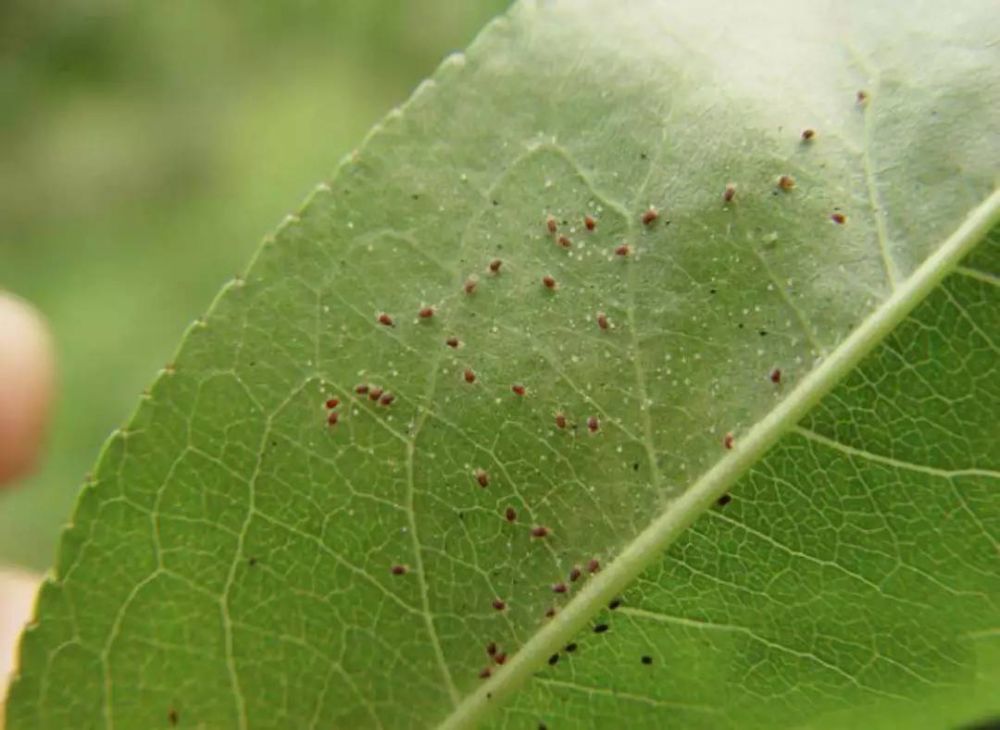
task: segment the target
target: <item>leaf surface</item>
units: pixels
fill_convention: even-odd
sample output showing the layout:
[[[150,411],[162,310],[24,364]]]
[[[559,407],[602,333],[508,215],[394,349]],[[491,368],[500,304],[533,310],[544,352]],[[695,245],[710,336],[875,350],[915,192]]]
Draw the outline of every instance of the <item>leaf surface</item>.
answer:
[[[969,721],[998,707],[982,689],[998,676],[997,481],[997,244],[980,242],[998,219],[996,21],[974,2],[888,13],[857,4],[620,3],[522,3],[488,28],[465,56],[452,57],[263,246],[246,276],[229,284],[125,427],[109,441],[63,541],[58,566],[40,598],[38,623],[26,633],[8,714],[10,727],[343,727],[470,726],[498,705],[494,724],[653,727],[836,727],[909,715],[914,723]],[[509,657],[501,667],[486,656],[490,642]],[[606,604],[624,595],[613,621]],[[734,502],[709,511],[732,488]]]

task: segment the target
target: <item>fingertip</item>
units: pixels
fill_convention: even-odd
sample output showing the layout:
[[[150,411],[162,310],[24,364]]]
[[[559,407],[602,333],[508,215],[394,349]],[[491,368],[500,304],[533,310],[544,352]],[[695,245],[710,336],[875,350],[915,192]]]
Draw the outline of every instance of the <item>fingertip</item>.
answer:
[[[10,294],[0,292],[0,485],[25,474],[35,465],[40,452],[53,393],[54,373],[53,345],[47,326],[38,312],[24,301]]]

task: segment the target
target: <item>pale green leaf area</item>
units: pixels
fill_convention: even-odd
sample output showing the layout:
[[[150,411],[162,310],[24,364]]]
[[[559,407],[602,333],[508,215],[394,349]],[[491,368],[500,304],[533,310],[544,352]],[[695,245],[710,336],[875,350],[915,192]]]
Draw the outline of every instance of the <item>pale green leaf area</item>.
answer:
[[[10,728],[297,727],[639,727],[730,728],[946,727],[1000,713],[1000,615],[997,331],[1000,242],[980,243],[997,220],[997,21],[982,3],[909,5],[895,14],[858,4],[593,2],[520,3],[417,91],[262,248],[246,276],[231,283],[186,339],[129,424],[112,438],[83,494],[22,649],[22,667],[7,708]],[[490,641],[508,658],[481,680]],[[362,383],[396,396],[387,406],[354,391]],[[327,426],[329,397],[340,399],[338,424]]]

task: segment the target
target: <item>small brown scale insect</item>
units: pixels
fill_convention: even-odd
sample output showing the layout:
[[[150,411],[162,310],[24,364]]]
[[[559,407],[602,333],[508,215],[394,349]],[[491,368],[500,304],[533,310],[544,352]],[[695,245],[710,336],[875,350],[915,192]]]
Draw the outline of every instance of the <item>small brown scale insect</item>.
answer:
[[[327,409],[333,409],[338,406],[340,402],[338,398],[331,398],[325,401],[325,405]]]
[[[526,387],[521,384],[515,384],[511,386],[512,392],[516,395],[520,396],[524,396],[526,393]]]
[[[659,214],[655,207],[651,206],[641,215],[641,220],[643,224],[648,226],[655,222],[659,218]]]
[[[574,566],[571,570],[569,574],[569,578],[570,582],[576,582],[580,578],[582,574],[582,569],[578,566]]]
[[[368,393],[370,386],[366,384],[358,384],[355,389],[355,393],[360,395],[364,395]]]
[[[388,392],[383,394],[379,400],[380,405],[387,407],[391,405],[394,401],[396,397],[394,394]]]
[[[543,276],[541,281],[546,288],[553,291],[556,287],[556,282],[554,278],[550,275]]]
[[[459,339],[453,336],[446,339],[446,344],[450,347],[454,349],[459,347],[460,343]]]
[[[507,507],[505,513],[505,519],[510,523],[515,522],[517,518],[517,514],[516,510],[512,507]]]
[[[479,485],[484,488],[489,485],[489,477],[486,471],[480,468],[475,470],[474,475]]]
[[[597,558],[593,558],[588,561],[587,568],[588,572],[591,574],[597,573],[600,569],[600,563]]]
[[[562,582],[552,584],[551,589],[555,594],[564,594],[569,590],[566,584]]]
[[[379,323],[385,326],[394,326],[394,321],[392,317],[388,314],[383,312],[379,314],[378,319]]]
[[[380,387],[371,387],[368,392],[368,396],[371,401],[378,401],[381,397],[383,393],[383,389]]]
[[[465,282],[463,286],[464,291],[467,295],[471,295],[475,293],[478,284],[478,280],[474,277],[469,277]]]
[[[839,212],[833,212],[830,217],[833,222],[839,225],[843,225],[846,221],[846,217],[843,213]]]
[[[792,190],[795,186],[795,180],[789,175],[785,174],[780,176],[777,181],[777,187],[784,191],[788,191]]]
[[[615,248],[614,251],[615,255],[623,257],[627,257],[632,253],[632,249],[629,244],[625,243]]]
[[[476,379],[476,375],[471,369],[467,368],[464,372],[464,380],[468,383],[474,383]]]
[[[597,313],[596,317],[596,321],[598,325],[601,330],[609,330],[609,321],[606,313],[602,311]]]
[[[408,566],[400,564],[396,564],[391,567],[391,574],[397,576],[405,575],[408,571]]]
[[[584,219],[584,223],[587,230],[592,231],[596,229],[597,223],[596,219],[590,215],[585,215]]]
[[[503,262],[499,259],[493,259],[489,265],[489,269],[491,273],[496,274],[499,272]]]
[[[732,202],[735,196],[736,190],[736,186],[732,183],[728,183],[724,189],[723,198],[724,202],[728,203]]]
[[[589,416],[587,422],[588,430],[592,433],[596,433],[600,428],[600,424],[599,419],[595,416]]]
[[[801,132],[801,137],[804,142],[808,142],[814,139],[816,133],[814,129],[810,128],[806,128]]]
[[[782,371],[778,368],[774,368],[771,372],[769,376],[770,381],[775,384],[780,384],[782,379]]]
[[[550,533],[549,528],[544,526],[534,526],[531,531],[531,536],[535,538],[543,538],[547,537]]]
[[[724,447],[728,450],[733,448],[735,441],[734,436],[731,432],[724,435],[723,443]]]
[[[420,318],[427,319],[431,318],[435,315],[435,311],[432,307],[427,307],[420,309],[418,313]]]
[[[555,415],[555,423],[558,428],[563,429],[567,427],[567,421],[566,416],[560,412]]]
[[[339,421],[339,413],[335,411],[328,414],[327,421],[328,425],[333,426],[337,425]]]
[[[547,229],[550,234],[555,234],[557,230],[557,221],[553,216],[549,215],[546,219],[546,225]]]
[[[563,248],[567,249],[572,248],[572,242],[570,238],[564,235],[560,235],[557,240],[557,243]]]
[[[492,607],[497,611],[504,611],[506,608],[506,603],[502,599],[496,598],[492,602]]]

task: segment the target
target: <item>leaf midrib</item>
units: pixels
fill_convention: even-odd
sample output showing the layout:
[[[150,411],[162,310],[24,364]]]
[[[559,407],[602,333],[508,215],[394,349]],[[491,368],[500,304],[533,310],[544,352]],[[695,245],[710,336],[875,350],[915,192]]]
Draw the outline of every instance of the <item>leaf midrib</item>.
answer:
[[[779,404],[740,438],[731,450],[678,497],[603,570],[517,652],[495,677],[467,696],[439,726],[439,730],[456,730],[473,727],[488,711],[508,699],[551,654],[575,635],[596,612],[624,589],[773,446],[878,345],[921,303],[1000,220],[1000,190],[994,190],[910,277],[899,286]]]

